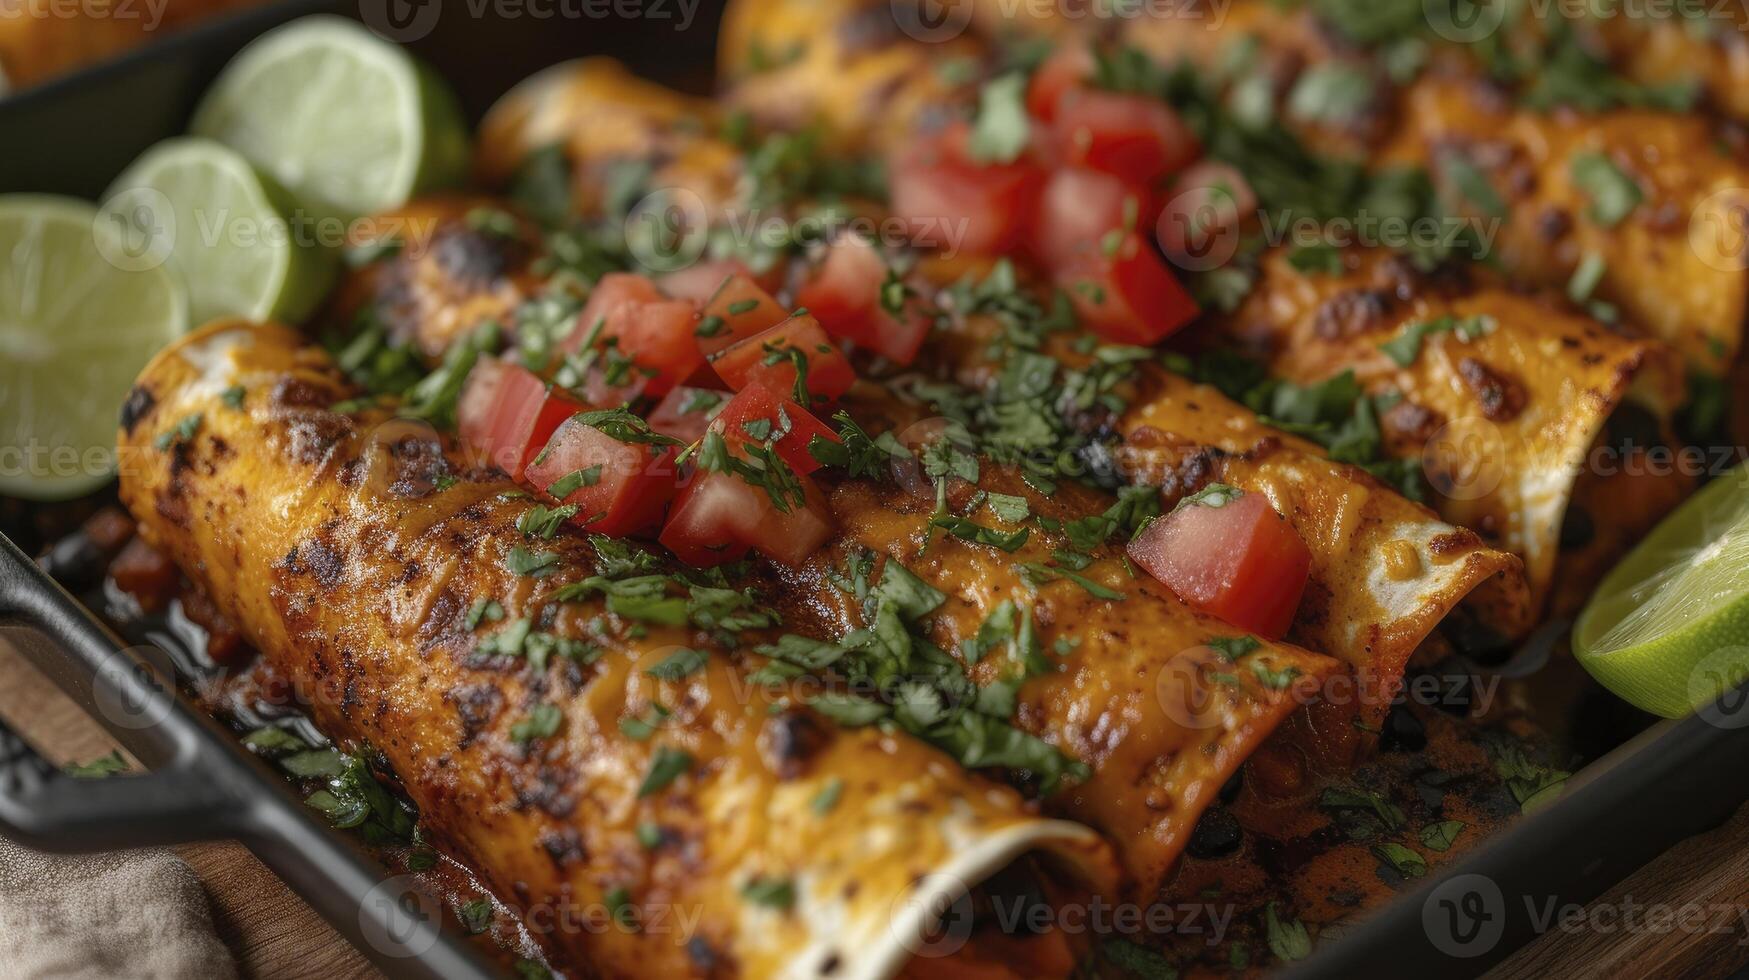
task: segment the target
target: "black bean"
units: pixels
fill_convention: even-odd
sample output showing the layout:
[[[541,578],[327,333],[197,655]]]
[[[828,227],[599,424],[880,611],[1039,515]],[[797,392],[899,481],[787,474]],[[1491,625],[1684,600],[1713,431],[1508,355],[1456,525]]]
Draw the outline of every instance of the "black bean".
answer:
[[[1216,806],[1206,810],[1195,826],[1185,851],[1194,858],[1209,859],[1223,857],[1236,851],[1243,839],[1243,831],[1235,817],[1224,807]]]

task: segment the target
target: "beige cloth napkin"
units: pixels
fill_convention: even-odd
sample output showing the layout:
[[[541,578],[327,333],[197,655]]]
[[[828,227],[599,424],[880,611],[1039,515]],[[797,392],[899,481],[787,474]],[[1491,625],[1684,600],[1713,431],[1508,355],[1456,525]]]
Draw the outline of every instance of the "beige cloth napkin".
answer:
[[[0,837],[0,980],[230,980],[236,976],[234,962],[215,932],[204,888],[189,866],[168,850],[154,849],[72,856],[43,854]]]

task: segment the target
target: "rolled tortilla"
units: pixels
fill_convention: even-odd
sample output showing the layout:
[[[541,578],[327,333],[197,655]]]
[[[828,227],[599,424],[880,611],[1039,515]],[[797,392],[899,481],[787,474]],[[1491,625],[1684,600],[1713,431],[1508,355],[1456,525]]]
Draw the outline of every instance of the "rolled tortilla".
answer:
[[[1496,245],[1500,264],[1522,282],[1564,289],[1583,261],[1603,264],[1593,297],[1617,305],[1626,323],[1673,346],[1697,369],[1720,377],[1738,353],[1749,292],[1749,259],[1742,216],[1749,213],[1749,166],[1724,149],[1716,125],[1698,116],[1644,111],[1616,111],[1593,116],[1512,109],[1470,79],[1427,77],[1411,86],[1403,95],[1402,125],[1377,158],[1385,164],[1413,164],[1427,168],[1449,199],[1462,200],[1450,162],[1456,156],[1484,175],[1507,208]],[[1612,170],[1633,185],[1641,199],[1632,211],[1605,224],[1596,217],[1583,175],[1587,166]]]
[[[1026,541],[1013,552],[964,541],[930,525],[936,502],[933,490],[910,494],[863,481],[845,481],[831,493],[831,509],[843,533],[827,552],[795,573],[779,569],[779,594],[797,597],[789,623],[815,622],[817,631],[833,634],[864,625],[854,596],[831,586],[832,577],[853,553],[869,552],[897,562],[948,596],[930,622],[930,639],[961,661],[969,678],[983,688],[1013,674],[1015,664],[999,653],[968,660],[967,648],[1005,601],[1023,610],[1051,669],[1024,682],[1016,692],[1015,723],[1089,768],[1091,777],[1045,800],[1048,809],[1097,828],[1108,837],[1141,896],[1158,888],[1188,841],[1198,818],[1249,755],[1292,713],[1319,700],[1340,663],[1291,645],[1262,641],[1235,658],[1225,641],[1242,639],[1243,632],[1189,608],[1151,578],[1127,573],[1118,548],[1094,548],[1094,561],[1077,573],[1117,596],[1113,599],[1067,577],[1030,585],[1018,572],[1021,564],[1050,565],[1054,551],[1073,548],[1065,537],[1033,527]],[[1111,502],[1104,494],[1065,486],[1048,498],[1029,489],[1017,474],[984,461],[977,489],[1027,498],[1031,513],[1064,522],[1100,512]],[[968,514],[987,526],[1016,530],[975,506]],[[973,489],[965,485],[949,501],[956,513],[965,507]]]
[[[614,182],[614,168],[625,163],[650,166],[642,181],[646,187],[683,189],[697,195],[702,206],[714,211],[734,199],[741,174],[739,151],[717,137],[723,119],[715,103],[691,97],[640,79],[611,58],[590,58],[556,64],[524,80],[496,103],[482,122],[475,158],[475,177],[485,188],[502,189],[534,153],[556,146],[578,165],[572,172],[572,202],[581,213],[598,213]]]
[[[1676,347],[1695,369],[1721,377],[1738,352],[1749,293],[1749,242],[1745,242],[1743,214],[1749,213],[1749,165],[1716,123],[1698,114],[1623,109],[1593,114],[1536,111],[1515,106],[1512,94],[1489,82],[1463,46],[1436,43],[1430,64],[1407,86],[1395,86],[1369,57],[1306,8],[1286,12],[1260,0],[1238,0],[1217,20],[1198,21],[1169,16],[1127,18],[1121,27],[1123,40],[1168,65],[1189,61],[1214,78],[1242,52],[1252,67],[1231,82],[1261,76],[1278,105],[1285,105],[1296,83],[1310,69],[1345,64],[1373,86],[1364,108],[1342,122],[1302,118],[1277,110],[1296,133],[1319,151],[1384,166],[1416,165],[1429,171],[1454,209],[1481,221],[1505,271],[1524,283],[1565,289],[1583,261],[1600,262],[1594,297],[1617,305],[1625,325]],[[1661,61],[1672,48],[1714,50],[1714,42],[1676,39],[1682,26],[1612,17],[1584,24],[1626,57],[1629,48]],[[1639,199],[1632,211],[1602,223],[1593,211],[1587,178],[1576,176],[1576,165],[1591,172],[1612,169],[1630,182]],[[1471,167],[1481,172],[1505,207],[1498,216],[1466,209],[1461,185]],[[1505,29],[1535,33],[1543,22],[1527,17]],[[1744,38],[1738,34],[1717,50],[1743,50]],[[1655,43],[1642,50],[1629,39]]]
[[[1654,431],[1669,444],[1668,421],[1684,395],[1679,360],[1663,344],[1620,336],[1556,300],[1504,289],[1480,267],[1432,276],[1418,272],[1411,262],[1368,249],[1348,252],[1341,275],[1301,272],[1281,249],[1265,256],[1259,281],[1240,309],[1202,335],[1210,344],[1236,344],[1267,359],[1272,375],[1300,384],[1314,384],[1351,370],[1365,390],[1402,397],[1379,421],[1392,454],[1421,458],[1445,519],[1476,531],[1524,560],[1533,611],[1541,609],[1556,572],[1563,516],[1611,413],[1628,401],[1643,407],[1654,421]],[[1619,528],[1629,541],[1648,526]],[[1685,482],[1683,474],[1672,471],[1665,479]]]
[[[941,753],[905,736],[841,727],[806,708],[807,692],[745,679],[765,658],[720,647],[706,630],[630,622],[594,598],[562,602],[554,592],[607,566],[582,537],[528,538],[514,524],[530,503],[505,497],[512,486],[491,472],[470,470],[439,435],[379,411],[340,415],[329,406],[355,394],[325,355],[285,328],[218,322],[165,350],[141,374],[124,419],[122,497],[147,539],[174,559],[283,676],[308,695],[315,723],[350,751],[375,754],[398,776],[431,839],[478,873],[535,928],[569,914],[542,939],[576,968],[610,976],[689,975],[890,977],[902,968],[938,908],[1028,851],[1048,852],[1066,881],[1110,894],[1117,874],[1109,848],[1083,825],[1037,817],[1015,792],[971,774]],[[534,669],[528,656],[484,655],[480,642],[519,623],[577,646]],[[639,916],[686,910],[697,922],[640,929],[615,928],[611,911],[627,905]],[[681,648],[708,651],[703,666],[675,681],[645,673]],[[551,734],[530,740],[516,729],[538,711],[557,709]],[[513,548],[545,553],[550,575],[518,574]],[[690,761],[661,782],[654,760],[684,752]],[[486,598],[502,604],[503,626],[468,611]],[[630,719],[658,719],[646,741],[620,727]],[[749,631],[740,650],[771,639],[768,631]],[[658,828],[654,847],[640,841],[640,825]]]
[[[733,0],[726,8],[719,39],[718,74],[728,104],[769,128],[790,130],[819,125],[846,150],[883,151],[909,136],[917,122],[976,96],[973,88],[947,68],[955,63],[978,62],[986,55],[982,45],[968,32],[962,3],[913,8],[901,0]]]

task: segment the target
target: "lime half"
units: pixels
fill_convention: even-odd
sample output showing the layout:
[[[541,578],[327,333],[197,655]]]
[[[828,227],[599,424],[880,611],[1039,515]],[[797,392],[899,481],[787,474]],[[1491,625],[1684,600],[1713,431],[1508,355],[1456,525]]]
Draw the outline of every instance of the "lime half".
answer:
[[[1581,663],[1604,685],[1629,702],[1664,717],[1680,717],[1714,701],[1719,694],[1749,678],[1749,464],[1742,464],[1714,480],[1669,516],[1605,578],[1574,626],[1574,649]]]
[[[332,283],[338,252],[315,241],[313,230],[290,220],[294,208],[288,195],[270,180],[262,177],[242,156],[214,141],[190,138],[163,141],[146,152],[111,186],[102,209],[106,221],[130,237],[134,251],[147,259],[164,258],[179,275],[188,297],[190,321],[197,325],[222,316],[297,323],[315,310]]]
[[[132,268],[123,237],[100,219],[96,207],[58,196],[0,195],[0,494],[44,500],[73,498],[104,484],[113,472],[117,416],[139,371],[157,351],[183,333],[187,324],[184,295],[174,278],[160,267]]]
[[[197,109],[191,131],[234,148],[287,189],[317,218],[348,220],[399,206],[419,192],[460,182],[468,162],[467,132],[454,100],[442,84],[405,51],[378,38],[356,22],[328,16],[305,18],[266,34],[245,48],[225,69]]]

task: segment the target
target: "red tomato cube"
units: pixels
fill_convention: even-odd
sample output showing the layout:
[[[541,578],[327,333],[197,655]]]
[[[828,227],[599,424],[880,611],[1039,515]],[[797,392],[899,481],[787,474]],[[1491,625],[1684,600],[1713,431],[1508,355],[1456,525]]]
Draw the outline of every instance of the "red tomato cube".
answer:
[[[527,465],[561,423],[585,407],[560,391],[550,389],[546,382],[525,368],[491,357],[481,357],[470,372],[457,407],[459,433],[469,450],[515,479],[521,478]]]
[[[1050,178],[1043,193],[1032,237],[1032,251],[1047,268],[1056,270],[1098,252],[1112,232],[1124,233],[1139,226],[1144,216],[1146,195],[1113,176],[1096,171],[1070,168],[1057,171]]]
[[[754,383],[761,383],[775,391],[795,392],[798,375],[796,360],[804,360],[807,369],[806,386],[812,400],[834,400],[849,389],[857,377],[848,360],[813,317],[804,313],[792,317],[767,330],[727,347],[712,358],[711,365],[732,390],[739,391]]]
[[[825,501],[809,479],[801,477],[806,503],[781,512],[766,492],[729,473],[701,471],[680,494],[658,541],[687,563],[705,568],[738,559],[750,548],[786,564],[800,565],[821,548],[834,532]]]
[[[1154,182],[1185,167],[1201,153],[1195,134],[1162,99],[1088,88],[1075,88],[1064,94],[1057,105],[1055,124],[1055,143],[1064,163],[1109,173],[1132,185],[1151,186]]]
[[[858,236],[844,236],[834,242],[817,268],[797,292],[797,302],[833,336],[842,338],[904,366],[912,363],[936,320],[915,290],[909,291],[897,317],[882,301],[882,292],[891,277],[887,264],[873,244]]]
[[[966,153],[967,126],[960,124],[948,128],[940,136],[901,153],[892,165],[891,214],[905,222],[913,244],[949,254],[1000,255],[1011,250],[1022,242],[1045,178],[1041,169],[1026,157],[1009,164],[979,164]]]
[[[1200,312],[1191,294],[1181,285],[1171,269],[1135,231],[1118,240],[1114,249],[1101,248],[1091,255],[1081,254],[1057,272],[1057,282],[1066,290],[1082,322],[1109,341],[1150,347],[1191,322]]]
[[[814,436],[820,436],[836,442],[839,438],[833,430],[792,400],[774,392],[764,384],[754,383],[741,390],[708,426],[722,435],[731,447],[744,443],[772,444],[774,452],[797,474],[811,474],[822,465],[807,449]]]
[[[695,328],[698,346],[707,357],[741,340],[769,329],[788,317],[790,313],[748,276],[737,275],[722,281],[701,306],[701,316]]]
[[[1054,120],[1063,97],[1071,90],[1079,87],[1094,71],[1095,63],[1091,53],[1083,44],[1063,43],[1039,66],[1030,79],[1027,95],[1028,110],[1032,116],[1047,123]]]
[[[684,382],[705,362],[694,334],[698,314],[691,301],[666,299],[649,279],[631,274],[611,273],[601,278],[579,316],[577,328],[565,345],[568,350],[578,350],[594,336],[597,343],[610,343],[648,377],[647,392],[657,396]]]
[[[569,340],[568,349],[577,350],[600,323],[605,333],[607,322],[623,307],[664,301],[665,297],[652,281],[642,276],[626,273],[609,273],[601,278],[591,291],[584,307],[579,314],[577,326]]]
[[[711,421],[730,399],[730,395],[718,390],[682,386],[672,389],[650,413],[648,420],[653,430],[689,444],[695,442],[703,436]]]
[[[1152,522],[1127,546],[1130,558],[1191,605],[1263,638],[1278,639],[1288,631],[1308,580],[1312,555],[1298,533],[1261,493],[1217,488],[1186,500],[1176,510]]]
[[[728,259],[713,261],[699,261],[688,267],[659,277],[657,284],[663,293],[672,298],[688,300],[701,305],[708,301],[730,276],[738,275],[751,277],[751,273],[745,264],[737,259]]]
[[[676,487],[676,450],[671,446],[623,442],[575,417],[563,423],[526,469],[526,482],[557,501],[579,506],[571,522],[589,531],[618,537],[658,526]]]
[[[741,559],[750,549],[749,541],[757,527],[756,513],[769,503],[763,492],[728,474],[699,471],[678,495],[658,540],[681,560],[696,567],[710,567]]]

